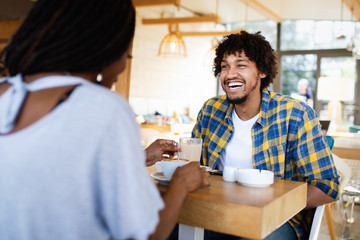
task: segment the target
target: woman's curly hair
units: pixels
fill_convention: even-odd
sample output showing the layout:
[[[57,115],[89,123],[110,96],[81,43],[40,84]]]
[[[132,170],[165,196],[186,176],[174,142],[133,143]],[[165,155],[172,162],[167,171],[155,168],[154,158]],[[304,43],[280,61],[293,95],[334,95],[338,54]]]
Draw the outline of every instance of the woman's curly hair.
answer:
[[[221,71],[221,62],[225,55],[240,53],[243,51],[248,58],[255,63],[257,67],[260,72],[266,74],[266,77],[261,80],[261,90],[267,88],[273,81],[278,71],[277,66],[277,59],[273,50],[269,42],[258,32],[254,34],[249,33],[245,31],[242,31],[238,34],[232,34],[224,37],[219,44],[216,50],[216,56],[214,60],[213,70],[215,77],[218,77]]]

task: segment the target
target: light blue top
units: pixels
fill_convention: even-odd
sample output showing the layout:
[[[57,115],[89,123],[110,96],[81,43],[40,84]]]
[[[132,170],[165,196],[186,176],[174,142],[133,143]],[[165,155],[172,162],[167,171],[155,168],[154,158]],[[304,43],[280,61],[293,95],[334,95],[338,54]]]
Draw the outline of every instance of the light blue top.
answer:
[[[55,76],[43,78],[25,86],[16,80],[19,76],[8,81],[18,87],[8,89],[0,98],[0,118],[2,129],[11,129],[13,114],[21,106],[21,91],[33,91],[49,87],[78,84],[68,99],[32,125],[20,131],[6,135],[0,135],[0,240],[25,240],[29,239],[44,240],[114,239],[147,239],[148,235],[153,232],[158,222],[158,212],[164,206],[158,191],[152,182],[145,168],[145,156],[140,144],[139,128],[134,119],[134,115],[126,101],[120,96],[106,89],[79,78],[67,76]]]

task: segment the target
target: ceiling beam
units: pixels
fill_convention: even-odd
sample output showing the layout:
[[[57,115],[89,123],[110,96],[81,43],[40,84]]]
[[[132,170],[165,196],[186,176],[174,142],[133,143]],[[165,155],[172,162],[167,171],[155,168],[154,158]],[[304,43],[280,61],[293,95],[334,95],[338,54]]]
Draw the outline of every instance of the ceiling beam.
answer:
[[[220,18],[217,15],[211,14],[212,15],[193,17],[173,18],[166,18],[146,19],[142,19],[142,23],[145,24],[168,24],[185,23],[189,23],[208,22],[213,22],[218,23],[220,22]]]
[[[135,7],[145,7],[149,6],[164,5],[172,4],[173,5],[180,6],[180,0],[133,0],[133,3]]]
[[[2,44],[4,40],[5,39],[10,39],[10,37],[14,34],[21,24],[22,22],[22,20],[13,20],[15,21],[10,21],[0,22],[0,39],[2,39]]]
[[[242,30],[240,29],[232,31],[227,31],[219,32],[221,31],[205,32],[178,32],[178,34],[184,37],[197,36],[223,36],[233,34],[239,33]]]
[[[241,1],[245,4],[252,8],[256,11],[272,20],[279,23],[282,21],[282,17],[281,17],[268,8],[264,5],[256,0],[239,0]]]
[[[360,19],[360,4],[359,0],[344,0],[344,3],[352,13],[354,18],[355,18],[355,20],[359,21]]]

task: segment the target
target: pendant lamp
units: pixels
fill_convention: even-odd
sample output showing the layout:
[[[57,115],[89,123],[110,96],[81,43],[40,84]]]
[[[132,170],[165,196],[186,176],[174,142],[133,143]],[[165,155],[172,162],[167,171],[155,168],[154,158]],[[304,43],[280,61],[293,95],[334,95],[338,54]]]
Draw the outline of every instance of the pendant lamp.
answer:
[[[186,49],[185,44],[182,38],[179,34],[179,27],[177,23],[175,24],[169,24],[169,34],[166,35],[163,39],[160,45],[158,53],[158,56],[167,57],[186,57]]]

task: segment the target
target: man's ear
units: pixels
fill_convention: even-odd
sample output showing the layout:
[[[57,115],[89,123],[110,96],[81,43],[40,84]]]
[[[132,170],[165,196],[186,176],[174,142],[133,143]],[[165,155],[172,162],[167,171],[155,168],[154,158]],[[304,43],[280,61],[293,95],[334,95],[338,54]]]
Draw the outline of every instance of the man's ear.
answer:
[[[260,73],[260,75],[259,75],[261,79],[266,77],[268,75],[264,73]]]

